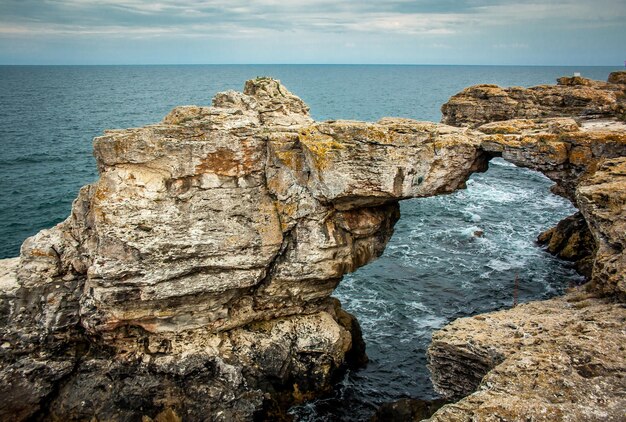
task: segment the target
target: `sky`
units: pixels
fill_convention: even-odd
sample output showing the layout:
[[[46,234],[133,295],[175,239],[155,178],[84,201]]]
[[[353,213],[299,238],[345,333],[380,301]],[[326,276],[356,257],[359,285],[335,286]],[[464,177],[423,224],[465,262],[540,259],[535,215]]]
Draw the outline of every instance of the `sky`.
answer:
[[[281,63],[398,64],[602,65],[623,65],[626,58],[626,0],[562,0],[548,1],[496,0],[241,0],[0,0],[0,64],[241,64]]]

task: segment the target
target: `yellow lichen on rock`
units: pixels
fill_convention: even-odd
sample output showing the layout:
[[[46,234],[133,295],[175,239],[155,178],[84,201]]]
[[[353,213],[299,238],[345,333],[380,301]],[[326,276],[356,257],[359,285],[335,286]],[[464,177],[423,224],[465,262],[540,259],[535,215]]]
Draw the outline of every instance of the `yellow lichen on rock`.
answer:
[[[314,127],[310,127],[300,131],[298,138],[302,145],[310,152],[315,164],[318,169],[326,169],[331,160],[331,156],[336,154],[337,152],[346,148],[344,144],[332,136],[322,133]]]
[[[571,150],[569,154],[569,162],[575,165],[581,166],[586,165],[592,160],[593,154],[590,148],[585,146],[574,146]]]

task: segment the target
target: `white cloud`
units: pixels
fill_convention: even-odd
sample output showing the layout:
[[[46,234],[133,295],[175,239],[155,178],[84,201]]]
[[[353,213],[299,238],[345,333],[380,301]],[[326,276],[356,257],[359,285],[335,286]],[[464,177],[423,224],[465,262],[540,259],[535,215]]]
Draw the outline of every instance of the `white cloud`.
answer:
[[[56,45],[59,52],[70,58],[76,45],[91,46],[85,51],[99,54],[110,44],[114,55],[125,49],[141,53],[155,51],[153,62],[163,60],[211,61],[216,60],[244,62],[248,60],[290,62],[295,58],[301,62],[319,61],[388,62],[422,62],[433,59],[440,62],[479,61],[498,62],[507,56],[506,50],[511,50],[510,58],[537,56],[534,62],[567,62],[563,57],[588,57],[602,50],[604,64],[623,53],[623,41],[626,37],[626,0],[554,0],[523,2],[513,0],[186,0],[0,0],[0,49],[10,61],[28,54],[26,50],[43,51],[48,44]],[[163,53],[166,45],[175,46],[169,57]],[[187,53],[186,60],[178,57]]]
[[[622,0],[568,0],[522,3],[505,0],[443,1],[429,0],[413,1],[403,0],[381,1],[365,0],[358,2],[346,0],[193,0],[184,1],[164,0],[151,1],[147,0],[63,0],[36,2],[26,0],[22,2],[0,3],[0,35],[33,34],[82,35],[115,33],[130,36],[168,35],[173,36],[228,36],[224,31],[261,34],[268,31],[349,32],[362,33],[446,36],[483,30],[488,27],[510,26],[527,22],[548,21],[554,25],[584,26],[621,25],[626,17],[626,3]]]

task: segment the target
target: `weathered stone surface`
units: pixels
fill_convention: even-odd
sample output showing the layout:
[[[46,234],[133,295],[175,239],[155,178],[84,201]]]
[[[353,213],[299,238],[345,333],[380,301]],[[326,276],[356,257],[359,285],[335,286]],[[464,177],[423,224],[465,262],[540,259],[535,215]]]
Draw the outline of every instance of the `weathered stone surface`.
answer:
[[[608,78],[608,82],[615,84],[626,84],[626,71],[617,71],[610,73],[610,74]]]
[[[445,395],[458,398],[474,393],[455,403],[447,405],[434,414],[430,421],[502,420],[571,421],[622,421],[626,405],[626,357],[624,353],[626,313],[624,306],[609,299],[595,298],[581,291],[575,291],[565,296],[547,301],[527,303],[508,310],[457,320],[435,333],[429,351],[429,363],[436,389]]]
[[[488,158],[499,155],[517,164],[542,171],[558,183],[560,193],[576,201],[598,246],[592,276],[594,291],[619,296],[624,292],[623,162],[625,139],[617,122],[581,126],[571,119],[515,120],[484,125],[477,130],[395,118],[372,123],[346,121],[312,122],[305,103],[272,78],[247,81],[243,94],[232,91],[217,94],[211,107],[185,106],[174,109],[161,123],[143,128],[109,131],[93,141],[100,179],[80,191],[67,220],[24,241],[19,259],[0,261],[0,346],[0,394],[3,398],[0,414],[5,419],[87,420],[93,417],[113,421],[134,419],[249,420],[271,410],[271,403],[291,403],[329,389],[334,377],[348,364],[360,365],[366,360],[358,323],[329,296],[345,274],[380,256],[399,217],[398,200],[451,192],[462,187],[473,172],[485,170]],[[444,376],[436,383],[460,396],[475,387],[484,373],[507,357],[503,349],[448,348],[442,336],[434,350],[443,350],[443,361],[457,352],[476,365],[464,371],[457,357],[457,391]],[[575,95],[593,97],[586,104],[605,101],[611,114],[617,84],[564,80],[561,86],[588,90]],[[541,360],[536,366],[549,375]]]
[[[470,87],[455,95],[442,106],[443,122],[454,126],[465,126],[476,127],[486,123],[513,119],[517,118],[530,119],[551,117],[598,118],[619,117],[624,119],[626,108],[625,85],[621,82],[623,78],[619,72],[609,76],[609,82],[601,82],[579,77],[567,77],[559,78],[558,85],[542,85],[529,88],[516,87],[502,88],[496,85],[478,85]]]
[[[315,314],[275,319],[220,333],[192,330],[173,335],[151,336],[129,329],[125,339],[119,339],[111,346],[128,348],[114,356],[100,356],[86,359],[60,389],[48,408],[48,418],[67,420],[88,420],[93,417],[103,420],[133,420],[139,415],[155,416],[161,409],[172,409],[186,420],[212,420],[225,421],[252,420],[262,407],[267,393],[290,393],[293,388],[306,391],[328,388],[332,377],[344,361],[344,356],[351,346],[352,334],[336,322],[335,308],[331,307]],[[132,344],[126,342],[130,338],[136,341]]]
[[[584,179],[579,186],[576,193],[577,203],[589,225],[597,245],[592,275],[592,286],[604,294],[615,295],[622,301],[626,301],[626,157],[603,161],[595,172]]]
[[[541,233],[538,237],[538,243],[545,246],[548,251],[562,259],[575,262],[577,271],[582,274],[588,279],[591,277],[593,262],[595,255],[596,243],[589,229],[586,221],[580,212],[579,212],[561,221],[556,226]]]
[[[620,122],[605,120],[603,125],[590,125],[584,124],[580,127],[573,119],[567,118],[530,119],[517,119],[490,123],[481,126],[477,129],[486,134],[481,147],[489,153],[502,158],[519,166],[533,169],[543,173],[556,183],[553,192],[567,198],[576,203],[575,191],[582,175],[589,170],[593,171],[601,159],[626,156],[626,127]]]
[[[301,396],[328,389],[334,376],[348,363],[361,364],[366,360],[358,323],[329,297],[343,275],[380,256],[399,216],[398,200],[450,192],[463,186],[471,173],[485,169],[487,156],[480,148],[481,133],[443,125],[402,119],[384,119],[377,123],[339,121],[314,123],[304,102],[270,77],[248,81],[242,94],[232,91],[217,94],[211,107],[185,106],[174,109],[161,123],[142,128],[108,131],[93,142],[100,179],[80,191],[68,220],[23,242],[20,260],[5,261],[0,306],[6,322],[1,338],[12,346],[3,352],[2,387],[8,397],[24,396],[23,401],[7,400],[1,413],[21,420],[37,413],[44,418],[69,420],[154,418],[166,411],[193,420],[247,420],[263,409],[270,397]]]
[[[164,121],[181,123],[111,132],[94,142],[101,175],[100,180],[90,188],[89,212],[99,242],[92,255],[81,303],[82,325],[92,332],[105,332],[127,324],[138,325],[151,332],[190,329],[206,326],[222,330],[240,326],[247,322],[301,312],[303,307],[329,296],[344,272],[352,271],[381,254],[398,216],[396,202],[403,198],[449,192],[463,185],[467,176],[485,164],[476,138],[462,130],[434,124],[391,119],[377,124],[354,122],[334,122],[293,126],[311,121],[308,116],[291,112],[306,112],[306,107],[275,80],[248,82],[245,90],[262,95],[258,98],[234,93],[218,94],[216,104],[239,104],[241,108],[186,108],[174,110]],[[275,104],[285,96],[284,110]]]
[[[19,263],[19,258],[8,259],[0,260],[0,326],[4,326],[8,323],[8,319],[11,312],[11,304],[19,287],[16,274]]]

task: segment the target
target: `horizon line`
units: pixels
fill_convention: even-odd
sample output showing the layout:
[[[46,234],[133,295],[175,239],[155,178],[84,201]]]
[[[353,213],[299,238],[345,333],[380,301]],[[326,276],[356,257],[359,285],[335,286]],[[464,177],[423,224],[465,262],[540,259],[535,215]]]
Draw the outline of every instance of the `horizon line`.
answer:
[[[470,64],[448,63],[0,63],[0,66],[100,66],[482,66],[515,67],[623,67],[626,71],[626,61],[625,64],[596,64],[592,65],[586,64]]]

